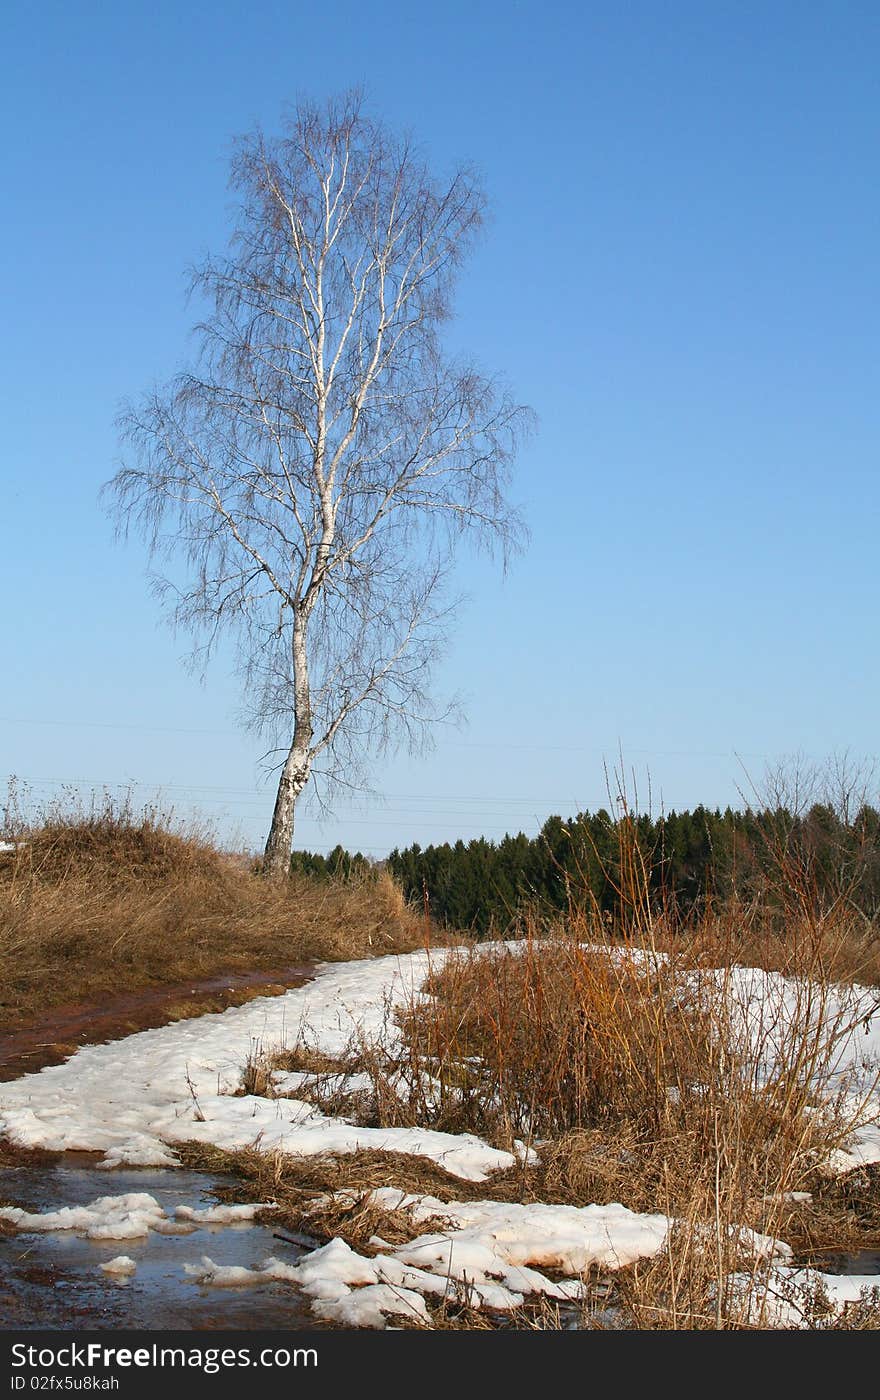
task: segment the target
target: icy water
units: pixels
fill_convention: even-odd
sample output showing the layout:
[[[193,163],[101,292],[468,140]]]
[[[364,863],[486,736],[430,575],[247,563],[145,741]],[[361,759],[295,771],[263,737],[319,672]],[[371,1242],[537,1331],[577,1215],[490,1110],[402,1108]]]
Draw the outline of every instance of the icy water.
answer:
[[[863,1275],[880,1274],[880,1251],[867,1249],[848,1253],[836,1252],[821,1256],[813,1262],[826,1273],[845,1275]]]
[[[199,1225],[191,1234],[166,1236],[154,1233],[140,1240],[95,1242],[70,1232],[0,1234],[0,1329],[162,1329],[173,1330],[248,1329],[311,1329],[317,1324],[307,1302],[294,1286],[277,1281],[251,1287],[209,1288],[194,1283],[183,1268],[208,1254],[216,1263],[257,1268],[271,1255],[293,1264],[304,1251],[276,1237],[271,1225]],[[175,1169],[96,1170],[94,1158],[69,1154],[54,1166],[0,1169],[0,1203],[15,1203],[35,1212],[88,1204],[102,1196],[144,1191],[155,1197],[170,1215],[178,1204],[201,1208],[214,1204],[218,1179],[208,1174]],[[880,1251],[866,1250],[850,1254],[830,1254],[812,1262],[829,1273],[880,1274]],[[136,1260],[137,1272],[129,1278],[117,1280],[103,1273],[99,1266],[122,1253]]]
[[[194,1284],[183,1268],[208,1254],[216,1263],[257,1267],[271,1255],[293,1264],[303,1251],[274,1237],[271,1226],[241,1224],[230,1226],[199,1226],[192,1234],[164,1236],[154,1233],[140,1240],[94,1242],[70,1232],[0,1234],[0,1329],[120,1328],[185,1330],[310,1328],[316,1324],[307,1303],[292,1285],[277,1282],[251,1287],[211,1289]],[[144,1191],[154,1196],[169,1213],[179,1204],[202,1208],[217,1203],[210,1193],[217,1179],[201,1173],[169,1169],[127,1169],[104,1171],[67,1161],[45,1168],[0,1169],[0,1203],[16,1203],[35,1213],[89,1203],[102,1196]],[[138,1263],[135,1275],[115,1282],[99,1266],[123,1253]]]

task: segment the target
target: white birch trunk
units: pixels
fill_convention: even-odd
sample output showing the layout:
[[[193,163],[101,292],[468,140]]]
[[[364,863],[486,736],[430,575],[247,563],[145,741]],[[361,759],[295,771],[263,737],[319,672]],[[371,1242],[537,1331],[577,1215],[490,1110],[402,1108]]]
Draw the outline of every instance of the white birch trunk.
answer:
[[[313,734],[306,643],[306,623],[301,612],[296,612],[294,622],[292,647],[294,674],[295,708],[295,723],[293,740],[280,777],[271,826],[265,849],[263,869],[267,878],[279,883],[288,877],[294,829],[296,801],[309,779],[313,758],[311,743]]]

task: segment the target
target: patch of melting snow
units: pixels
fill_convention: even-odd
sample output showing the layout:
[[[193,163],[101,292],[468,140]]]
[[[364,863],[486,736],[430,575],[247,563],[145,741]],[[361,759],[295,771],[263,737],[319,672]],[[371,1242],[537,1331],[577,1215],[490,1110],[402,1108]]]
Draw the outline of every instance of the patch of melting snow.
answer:
[[[760,1279],[738,1276],[733,1281],[734,1294],[739,1294],[747,1319],[753,1323],[778,1329],[814,1329],[818,1323],[840,1317],[847,1307],[859,1303],[880,1306],[880,1279],[875,1275],[845,1275],[825,1273],[813,1268],[800,1268],[775,1265]]]
[[[224,1012],[181,1021],[101,1046],[84,1047],[64,1063],[0,1086],[0,1132],[18,1145],[60,1151],[101,1151],[104,1165],[174,1166],[174,1144],[188,1139],[229,1149],[249,1147],[299,1156],[375,1149],[425,1156],[466,1180],[479,1181],[517,1162],[514,1154],[498,1151],[476,1136],[448,1134],[420,1128],[363,1128],[327,1114],[300,1099],[238,1095],[243,1068],[254,1045],[282,1047],[307,1027],[311,1045],[330,1058],[341,1056],[355,1031],[367,1039],[381,1037],[392,1046],[400,1031],[387,1020],[387,1008],[420,998],[426,972],[442,964],[447,949],[321,967],[314,981],[274,998],[260,998]],[[848,1085],[847,1075],[867,1086],[880,1052],[880,1018],[869,990],[839,988],[822,1004],[829,1016],[856,1017],[858,1027],[837,1046],[832,1088]],[[797,996],[792,984],[778,974],[740,968],[730,974],[734,1010],[759,1046],[796,1014]],[[880,1130],[876,1100],[861,1112],[851,1141],[828,1165],[835,1172],[880,1159]],[[293,1073],[276,1081],[276,1087],[292,1093],[304,1082]]]
[[[185,1273],[202,1286],[221,1288],[261,1285],[275,1280],[295,1284],[311,1300],[313,1313],[321,1319],[355,1327],[385,1328],[392,1317],[407,1314],[427,1324],[429,1319],[424,1294],[444,1295],[450,1290],[447,1282],[423,1271],[406,1268],[397,1260],[380,1257],[373,1259],[358,1254],[340,1239],[335,1239],[291,1266],[271,1257],[255,1270],[217,1265],[208,1255],[198,1264],[185,1265]]]
[[[136,1272],[137,1266],[136,1261],[126,1255],[121,1255],[99,1265],[100,1269],[106,1274],[123,1278],[128,1278]]]
[[[492,1172],[516,1165],[516,1155],[493,1148],[473,1134],[454,1134],[419,1128],[364,1128],[325,1114],[302,1100],[238,1094],[244,1065],[255,1044],[283,1046],[304,1024],[324,1055],[339,1056],[355,1029],[365,1035],[396,1035],[386,1024],[385,1005],[415,996],[429,968],[442,961],[442,951],[359,961],[320,970],[314,981],[276,998],[257,998],[241,1007],[178,1022],[103,1045],[84,1047],[65,1062],[0,1086],[0,1135],[23,1147],[38,1147],[53,1151],[100,1151],[103,1167],[175,1165],[173,1143],[195,1141],[227,1149],[251,1147],[298,1156],[380,1150],[428,1157],[465,1180],[482,1181]]]
[[[208,1255],[197,1265],[187,1265],[187,1273],[203,1285],[217,1287],[257,1285],[282,1278],[298,1285],[310,1299],[317,1317],[346,1325],[376,1327],[386,1325],[382,1320],[407,1312],[426,1322],[424,1298],[444,1298],[509,1312],[537,1294],[564,1303],[576,1303],[585,1296],[584,1274],[593,1266],[615,1269],[657,1253],[665,1244],[671,1220],[666,1215],[640,1215],[615,1202],[606,1206],[524,1205],[491,1201],[445,1202],[430,1196],[413,1196],[391,1188],[379,1188],[364,1200],[389,1211],[406,1210],[414,1222],[441,1219],[446,1228],[395,1246],[374,1235],[369,1244],[379,1252],[373,1257],[360,1256],[339,1238],[288,1266],[271,1257],[257,1270],[221,1268]],[[791,1258],[786,1244],[749,1232],[746,1242],[756,1257]],[[565,1277],[551,1280],[541,1269],[552,1269]],[[413,1304],[413,1294],[423,1301]]]
[[[9,1206],[0,1208],[0,1219],[6,1220],[14,1229],[24,1232],[74,1231],[89,1240],[121,1240],[146,1238],[152,1231],[163,1235],[192,1233],[199,1224],[226,1224],[253,1220],[257,1211],[277,1209],[274,1203],[233,1206],[218,1206],[200,1210],[182,1205],[176,1206],[171,1217],[153,1195],[145,1193],[126,1193],[121,1195],[101,1197],[87,1205],[67,1207],[45,1212],[30,1212],[19,1207]]]
[[[202,1285],[221,1288],[259,1285],[278,1278],[293,1282],[310,1298],[316,1317],[350,1326],[381,1327],[403,1313],[427,1323],[425,1298],[445,1298],[507,1313],[538,1294],[562,1303],[577,1303],[585,1297],[584,1275],[593,1266],[614,1270],[657,1253],[664,1247],[671,1222],[664,1214],[638,1214],[617,1203],[581,1207],[487,1201],[444,1202],[432,1196],[410,1195],[393,1188],[379,1188],[364,1198],[364,1203],[392,1211],[406,1210],[416,1226],[421,1221],[443,1221],[444,1230],[416,1236],[405,1244],[393,1245],[375,1235],[369,1243],[377,1252],[373,1258],[360,1255],[339,1238],[310,1253],[291,1266],[270,1257],[258,1269],[224,1268],[206,1256],[185,1271]],[[792,1254],[786,1243],[743,1229],[740,1239],[756,1260],[789,1260]],[[550,1269],[565,1276],[552,1280],[541,1269]]]

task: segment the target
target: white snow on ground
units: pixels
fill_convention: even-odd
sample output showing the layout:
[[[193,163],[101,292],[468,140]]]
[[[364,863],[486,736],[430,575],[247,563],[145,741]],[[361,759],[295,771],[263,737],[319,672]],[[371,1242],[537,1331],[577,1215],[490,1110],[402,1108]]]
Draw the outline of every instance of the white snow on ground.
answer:
[[[735,1280],[743,1299],[743,1312],[750,1322],[777,1329],[815,1328],[816,1323],[840,1315],[846,1306],[864,1301],[875,1304],[880,1302],[880,1277],[876,1275],[843,1275],[823,1273],[813,1268],[797,1268],[774,1266],[765,1278],[757,1281],[743,1277]]]
[[[576,1302],[584,1296],[583,1282],[577,1278],[554,1283],[533,1269],[520,1268],[517,1292],[508,1276],[499,1281],[481,1277],[479,1267],[464,1280],[441,1269],[436,1273],[405,1265],[407,1254],[415,1245],[397,1248],[393,1253],[366,1259],[337,1238],[292,1266],[271,1257],[258,1269],[218,1265],[205,1255],[199,1264],[185,1266],[186,1273],[201,1286],[225,1288],[289,1281],[312,1299],[312,1309],[318,1317],[346,1325],[382,1328],[401,1315],[429,1323],[424,1297],[466,1299],[503,1311],[519,1307],[527,1294],[539,1292],[562,1302]],[[742,1276],[743,1318],[782,1330],[814,1327],[816,1318],[835,1317],[849,1304],[880,1296],[880,1279],[875,1275],[833,1275],[814,1270],[775,1265],[761,1281]],[[620,1212],[623,1207],[587,1208]],[[609,1237],[614,1223],[608,1220]]]
[[[174,1217],[180,1221],[191,1222],[195,1225],[251,1223],[258,1211],[277,1209],[274,1203],[219,1205],[199,1210],[182,1204],[174,1209]]]
[[[506,1312],[521,1306],[527,1297],[539,1294],[560,1302],[577,1302],[583,1295],[582,1275],[593,1265],[613,1270],[657,1253],[664,1246],[671,1221],[664,1215],[639,1215],[616,1203],[603,1206],[525,1205],[484,1201],[443,1203],[435,1197],[408,1195],[391,1187],[371,1192],[365,1203],[409,1212],[414,1222],[442,1220],[444,1230],[418,1236],[404,1245],[393,1246],[374,1236],[370,1244],[381,1251],[374,1259],[359,1255],[338,1238],[290,1266],[270,1258],[257,1270],[216,1265],[209,1257],[185,1269],[199,1284],[217,1287],[239,1286],[283,1279],[297,1284],[310,1297],[317,1316],[354,1325],[381,1326],[380,1316],[411,1311],[411,1294],[464,1301]],[[791,1258],[787,1245],[746,1231],[742,1240],[756,1257]],[[535,1265],[566,1275],[553,1281]],[[424,1320],[424,1305],[415,1311]]]
[[[185,1020],[108,1044],[82,1048],[67,1062],[0,1086],[0,1134],[25,1147],[103,1152],[103,1165],[175,1165],[172,1143],[193,1140],[229,1149],[249,1146],[301,1156],[381,1149],[429,1157],[463,1179],[482,1181],[491,1171],[514,1165],[514,1155],[493,1149],[477,1137],[410,1128],[364,1129],[324,1114],[301,1100],[235,1096],[247,1058],[257,1048],[293,1044],[302,1026],[309,1027],[309,1042],[328,1055],[340,1055],[357,1027],[366,1035],[384,1033],[384,997],[402,1001],[419,987],[430,965],[427,953],[326,966],[314,982],[275,998],[261,998],[219,1014]],[[442,952],[430,955],[434,966],[443,956]]]
[[[467,1180],[482,1181],[494,1170],[514,1165],[516,1159],[512,1154],[489,1147],[484,1141],[470,1134],[457,1135],[418,1128],[362,1128],[325,1115],[308,1104],[288,1099],[272,1100],[249,1098],[223,1098],[203,1109],[205,1122],[166,1121],[153,1124],[168,1141],[200,1141],[227,1148],[256,1146],[264,1151],[277,1150],[297,1156],[355,1152],[362,1149],[385,1150],[431,1158],[452,1174]],[[130,1158],[114,1153],[108,1155],[108,1162],[128,1162]]]
[[[580,1279],[556,1284],[534,1270],[501,1268],[496,1279],[478,1269],[464,1281],[444,1270],[408,1264],[400,1250],[370,1258],[355,1253],[342,1239],[335,1239],[292,1266],[273,1258],[265,1261],[259,1270],[251,1270],[217,1265],[206,1255],[199,1265],[185,1265],[186,1272],[203,1286],[223,1287],[261,1284],[270,1281],[288,1281],[295,1284],[312,1300],[312,1309],[319,1318],[354,1325],[384,1327],[386,1315],[409,1313],[428,1321],[424,1298],[466,1300],[506,1311],[521,1305],[527,1294],[543,1293],[561,1300],[579,1299],[581,1291]],[[508,1285],[515,1279],[517,1289]]]
[[[489,1201],[443,1203],[429,1196],[412,1197],[391,1188],[374,1192],[372,1198],[389,1209],[408,1209],[416,1222],[440,1216],[447,1228],[419,1236],[404,1245],[382,1247],[390,1252],[387,1260],[379,1260],[379,1268],[404,1265],[423,1271],[444,1282],[448,1279],[459,1285],[458,1293],[484,1306],[505,1310],[520,1306],[528,1295],[542,1294],[558,1301],[575,1300],[583,1293],[580,1276],[593,1264],[614,1269],[656,1253],[664,1246],[670,1223],[665,1215],[639,1215],[616,1203],[604,1206],[522,1205]],[[565,1274],[561,1281],[551,1281],[537,1266]]]
[[[478,1181],[517,1160],[474,1137],[411,1128],[369,1129],[324,1114],[304,1100],[237,1095],[245,1063],[254,1052],[294,1044],[307,1027],[307,1044],[328,1056],[340,1055],[355,1032],[367,1038],[394,1038],[385,1008],[415,996],[430,966],[443,962],[443,950],[323,967],[314,982],[273,998],[134,1035],[108,1045],[83,1048],[65,1063],[0,1086],[0,1134],[25,1147],[101,1151],[104,1165],[175,1165],[173,1144],[190,1139],[227,1148],[249,1146],[301,1156],[376,1148],[427,1156],[464,1179]],[[662,1249],[670,1223],[663,1215],[636,1215],[618,1204],[577,1207],[441,1201],[388,1190],[375,1193],[378,1204],[411,1210],[414,1224],[440,1216],[444,1228],[395,1247],[374,1239],[377,1258],[362,1258],[337,1239],[290,1265],[269,1259],[260,1271],[217,1265],[207,1258],[188,1268],[194,1280],[215,1286],[233,1286],[287,1279],[308,1295],[318,1316],[349,1326],[384,1326],[388,1317],[405,1313],[426,1320],[425,1298],[453,1290],[492,1307],[511,1309],[536,1292],[561,1300],[580,1297],[582,1271],[594,1265],[613,1269]],[[879,1102],[872,1082],[880,1056],[880,1024],[871,990],[839,988],[828,1003],[811,1008],[817,1019],[839,1023],[841,1034],[820,1089],[845,1099],[857,1130],[828,1166],[833,1171],[880,1160]],[[189,1232],[201,1224],[249,1220],[257,1207],[214,1207],[200,1212],[180,1206],[171,1218],[150,1195],[130,1194],[36,1216],[9,1206],[0,1215],[21,1230],[75,1229],[94,1239],[135,1239],[150,1232]],[[754,1048],[758,1082],[771,1073],[774,1048],[782,1029],[800,1014],[797,986],[776,974],[736,968],[730,978],[733,1009]],[[748,1240],[756,1254],[786,1259],[786,1248],[756,1235]],[[823,1275],[830,1296],[842,1303],[858,1282]],[[295,1094],[316,1076],[276,1075],[276,1089]],[[548,1279],[541,1268],[563,1274],[562,1281]]]
[[[308,1043],[330,1057],[342,1053],[356,1028],[366,1037],[393,1036],[394,1028],[386,1024],[385,1007],[416,994],[430,965],[428,953],[325,966],[313,982],[275,998],[261,998],[219,1014],[189,1019],[108,1044],[83,1048],[65,1063],[0,1086],[0,1134],[25,1147],[102,1151],[105,1165],[174,1165],[173,1143],[189,1139],[233,1149],[250,1145],[297,1155],[382,1149],[427,1156],[462,1178],[477,1181],[514,1162],[513,1155],[493,1149],[476,1137],[409,1128],[366,1129],[327,1115],[302,1100],[236,1096],[246,1059],[257,1049],[294,1044],[302,1028],[308,1027]],[[877,1098],[861,1113],[860,1096],[871,1079],[870,1063],[880,1063],[880,1015],[874,1014],[874,992],[839,989],[831,1004],[815,1011],[855,1026],[837,1046],[828,1091],[847,1091],[854,1115],[863,1121],[846,1152],[835,1156],[836,1170],[880,1160],[880,1128],[869,1121],[880,1109]],[[769,1062],[781,1028],[798,1013],[794,984],[776,974],[735,968],[732,980],[733,1000],[762,1061]],[[442,949],[429,955],[436,967],[446,954]]]
[[[123,1195],[102,1197],[86,1206],[65,1207],[56,1211],[33,1213],[11,1206],[0,1208],[0,1217],[21,1232],[37,1232],[74,1231],[91,1240],[144,1239],[152,1231],[164,1235],[192,1233],[199,1225],[252,1222],[258,1211],[276,1208],[274,1203],[221,1206],[200,1210],[181,1205],[169,1216],[154,1196],[144,1193],[128,1193]]]
[[[280,1281],[293,1283],[312,1300],[312,1308],[318,1317],[345,1325],[385,1328],[389,1316],[407,1313],[426,1323],[429,1319],[423,1295],[427,1292],[446,1293],[446,1281],[392,1264],[388,1271],[383,1270],[384,1261],[368,1259],[355,1253],[343,1240],[335,1239],[292,1266],[270,1257],[258,1270],[217,1264],[206,1255],[198,1265],[185,1265],[186,1273],[203,1286],[226,1288]],[[388,1282],[388,1273],[394,1276],[394,1284]],[[407,1283],[417,1283],[419,1288],[408,1287]]]
[[[439,1217],[448,1227],[441,1233],[422,1235],[393,1251],[404,1262],[459,1279],[509,1278],[507,1286],[520,1290],[515,1271],[535,1264],[576,1277],[594,1264],[615,1269],[656,1253],[665,1243],[670,1223],[665,1214],[639,1215],[619,1204],[578,1206],[535,1204],[524,1205],[493,1201],[443,1202],[431,1196],[412,1196],[393,1188],[379,1188],[367,1198],[387,1210],[407,1210],[415,1223]]]
[[[812,1059],[816,1067],[811,1081],[818,1094],[837,1103],[844,1119],[852,1123],[852,1133],[846,1147],[833,1152],[825,1166],[830,1174],[840,1174],[856,1167],[880,1161],[880,998],[877,988],[837,985],[822,988],[819,984],[753,968],[735,967],[729,971],[728,994],[732,1031],[754,1059],[756,1085],[778,1074],[786,1055],[778,1050],[781,1045],[801,1044],[804,1064],[791,1068],[801,1074]]]

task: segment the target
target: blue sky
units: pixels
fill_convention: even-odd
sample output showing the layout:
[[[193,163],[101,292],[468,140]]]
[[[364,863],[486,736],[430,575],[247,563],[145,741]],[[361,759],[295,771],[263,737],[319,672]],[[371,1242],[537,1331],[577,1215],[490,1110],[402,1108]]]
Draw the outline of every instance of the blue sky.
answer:
[[[464,695],[468,726],[440,733],[432,757],[387,759],[373,771],[378,800],[342,803],[330,821],[302,812],[295,844],[326,850],[337,841],[381,855],[393,845],[536,828],[545,817],[606,802],[603,766],[623,758],[655,808],[731,802],[783,754],[877,753],[878,645],[878,137],[880,133],[880,9],[872,3],[528,0],[419,7],[408,3],[126,3],[49,3],[5,7],[1,85],[5,216],[0,224],[3,325],[0,569],[6,682],[0,700],[0,776],[15,773],[43,797],[63,784],[140,784],[135,794],[212,816],[224,838],[263,843],[274,789],[260,766],[261,745],[237,726],[238,685],[223,655],[202,684],[182,667],[187,640],[169,633],[147,588],[144,549],[116,542],[97,495],[118,464],[114,418],[122,400],[167,379],[191,353],[185,267],[226,242],[230,203],[226,180],[231,140],[257,123],[274,131],[286,103],[364,83],[376,114],[416,134],[440,173],[467,159],[483,172],[494,216],[462,280],[451,338],[537,410],[541,427],[519,459],[513,493],[531,521],[532,545],[504,580],[484,561],[463,559],[458,582],[470,595],[435,688]]]

